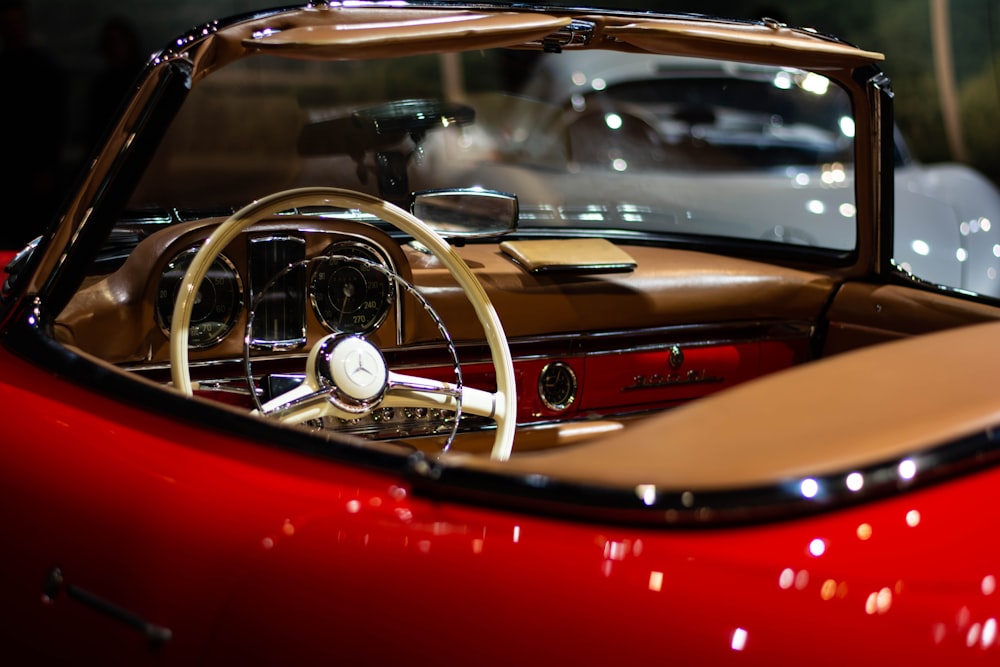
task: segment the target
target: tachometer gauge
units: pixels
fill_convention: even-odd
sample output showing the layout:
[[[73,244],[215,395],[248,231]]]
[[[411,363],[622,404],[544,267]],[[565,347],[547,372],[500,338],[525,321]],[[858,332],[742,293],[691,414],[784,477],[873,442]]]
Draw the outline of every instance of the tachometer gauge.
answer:
[[[323,253],[329,257],[318,262],[312,274],[309,293],[313,308],[318,318],[330,331],[353,334],[368,333],[380,325],[388,315],[393,299],[390,278],[377,267],[386,267],[386,263],[373,248],[359,243],[347,241],[331,245]]]
[[[234,266],[228,259],[220,255],[213,262],[200,286],[193,308],[189,332],[189,346],[194,347],[208,347],[218,342],[232,330],[243,307],[243,297],[242,284]],[[161,329],[169,335],[175,301],[184,275],[198,249],[192,248],[181,253],[167,264],[161,276],[156,296],[156,316]]]

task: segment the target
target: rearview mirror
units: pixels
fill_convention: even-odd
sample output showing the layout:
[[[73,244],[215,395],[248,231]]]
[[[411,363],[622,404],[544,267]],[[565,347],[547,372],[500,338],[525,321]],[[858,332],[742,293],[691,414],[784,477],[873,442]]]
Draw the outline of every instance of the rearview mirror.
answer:
[[[492,190],[474,189],[449,189],[415,192],[411,212],[445,238],[485,238],[503,235],[516,230],[519,212],[517,197],[512,194]]]

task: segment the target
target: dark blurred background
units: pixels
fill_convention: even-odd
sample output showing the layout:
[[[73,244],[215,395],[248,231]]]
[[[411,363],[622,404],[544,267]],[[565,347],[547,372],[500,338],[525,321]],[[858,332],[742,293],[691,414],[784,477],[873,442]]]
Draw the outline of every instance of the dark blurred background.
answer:
[[[793,0],[774,2],[735,0],[661,0],[643,5],[643,0],[602,0],[608,6],[665,11],[686,11],[743,18],[773,17],[793,25],[805,26],[837,35],[864,48],[886,53],[885,71],[891,76],[896,94],[897,119],[914,155],[923,162],[955,161],[969,163],[1000,184],[1000,4],[995,0]],[[57,156],[62,172],[51,177],[64,188],[69,174],[76,173],[138,67],[173,37],[214,18],[268,8],[276,3],[245,0],[95,0],[0,0],[5,17],[2,38],[5,59],[0,71],[7,91],[20,87],[18,94],[36,99],[36,111],[28,118],[0,117],[5,135],[12,141],[32,141],[38,153]],[[10,58],[10,47],[19,42],[31,49],[19,58]],[[21,5],[23,25],[12,25],[10,10]],[[33,75],[18,73],[28,67]],[[39,139],[48,133],[48,143]]]

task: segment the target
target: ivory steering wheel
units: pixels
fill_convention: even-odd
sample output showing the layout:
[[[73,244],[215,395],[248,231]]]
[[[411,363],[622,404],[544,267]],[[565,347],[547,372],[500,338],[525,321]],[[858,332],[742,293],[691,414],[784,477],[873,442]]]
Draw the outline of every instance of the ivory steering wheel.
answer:
[[[385,403],[421,407],[455,409],[491,418],[497,423],[491,458],[504,461],[510,457],[516,423],[516,398],[512,356],[499,318],[479,280],[449,244],[423,221],[393,204],[372,195],[339,188],[313,187],[281,191],[249,204],[227,219],[204,241],[184,275],[174,304],[170,342],[171,375],[174,387],[189,397],[193,395],[188,352],[188,333],[196,297],[208,269],[224,248],[246,229],[263,218],[294,207],[321,206],[356,209],[393,225],[425,246],[441,261],[465,292],[483,328],[496,374],[496,392],[488,392],[450,383],[404,375],[389,371],[380,352],[366,338],[333,333],[318,340],[310,350],[304,384],[266,403],[273,408],[267,412],[286,422],[299,423],[327,415],[356,417],[368,413]]]

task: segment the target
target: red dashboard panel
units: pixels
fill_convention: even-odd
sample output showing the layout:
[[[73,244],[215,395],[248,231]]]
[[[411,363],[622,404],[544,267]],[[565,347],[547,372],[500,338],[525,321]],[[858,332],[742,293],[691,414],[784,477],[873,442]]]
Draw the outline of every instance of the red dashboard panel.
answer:
[[[521,358],[514,361],[518,398],[518,423],[602,416],[665,408],[710,394],[753,378],[792,366],[805,358],[806,340],[787,340],[677,346],[629,351],[582,353],[558,357]],[[577,386],[573,398],[564,409],[554,409],[544,401],[540,385],[545,367],[561,362],[571,369]],[[491,364],[463,364],[463,383],[483,389],[494,390],[494,372]],[[446,379],[444,369],[421,369],[422,374],[439,379]]]
[[[594,355],[587,358],[585,366],[586,380],[580,407],[581,411],[605,411],[611,408],[662,406],[698,398],[762,374],[791,366],[795,360],[794,350],[785,342],[750,342],[696,347],[690,346],[675,346],[667,349]],[[768,348],[768,354],[761,354],[764,347]]]
[[[519,424],[596,419],[628,415],[669,408],[806,361],[809,337],[804,334],[795,336],[719,342],[686,341],[675,344],[658,344],[629,338],[623,339],[538,341],[515,347],[514,368]],[[383,438],[417,434],[440,416],[434,411],[400,411],[389,408],[352,421],[340,420],[337,429],[345,429],[365,437],[376,434]],[[459,380],[452,365],[445,363],[438,351],[422,351],[422,364],[417,359],[388,355],[389,367],[409,375],[452,383]],[[491,392],[496,390],[496,371],[491,363],[479,360],[461,363],[461,384]],[[210,390],[198,394],[249,409],[253,407],[244,393]],[[482,360],[488,353],[481,349],[464,349],[458,355]]]

